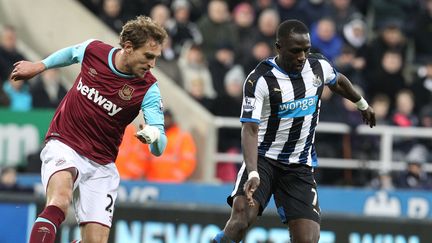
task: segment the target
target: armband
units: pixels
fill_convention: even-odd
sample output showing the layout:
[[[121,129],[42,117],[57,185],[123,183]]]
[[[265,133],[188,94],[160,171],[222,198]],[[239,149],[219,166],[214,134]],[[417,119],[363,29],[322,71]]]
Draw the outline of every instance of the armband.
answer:
[[[252,171],[250,172],[249,172],[248,176],[248,180],[249,180],[254,177],[255,177],[259,179],[260,179],[259,175],[257,171]]]
[[[366,100],[362,97],[361,98],[361,99],[355,103],[358,109],[362,111],[366,110],[369,106]]]

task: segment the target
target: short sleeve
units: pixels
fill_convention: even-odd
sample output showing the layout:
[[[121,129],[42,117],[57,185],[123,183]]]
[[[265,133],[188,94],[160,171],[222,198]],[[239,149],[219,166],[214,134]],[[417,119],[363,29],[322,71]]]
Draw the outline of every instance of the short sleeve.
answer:
[[[260,121],[262,109],[265,97],[268,96],[268,88],[264,78],[260,77],[255,81],[251,79],[247,79],[243,86],[243,98],[241,110],[241,114],[240,121],[243,122],[250,122],[259,123]]]
[[[328,61],[324,59],[320,59],[319,61],[322,67],[324,79],[324,83],[327,85],[334,85],[336,82],[337,77],[337,73],[336,71]]]

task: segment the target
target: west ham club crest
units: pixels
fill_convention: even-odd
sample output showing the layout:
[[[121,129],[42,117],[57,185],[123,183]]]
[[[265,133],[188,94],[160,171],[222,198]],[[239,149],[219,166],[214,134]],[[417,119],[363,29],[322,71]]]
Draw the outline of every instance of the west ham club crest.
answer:
[[[126,84],[125,84],[121,90],[120,89],[118,93],[120,97],[120,98],[124,100],[130,100],[132,97],[133,91],[134,93],[134,88],[133,88],[130,86]]]

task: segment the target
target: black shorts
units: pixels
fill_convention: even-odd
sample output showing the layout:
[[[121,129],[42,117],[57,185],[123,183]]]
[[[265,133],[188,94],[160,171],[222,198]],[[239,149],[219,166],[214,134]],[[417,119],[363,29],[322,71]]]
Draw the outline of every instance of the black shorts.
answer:
[[[312,167],[301,164],[295,164],[284,166],[276,161],[260,156],[258,158],[258,170],[260,177],[260,184],[253,197],[260,205],[259,216],[264,210],[273,194],[278,213],[283,224],[294,219],[310,219],[320,224],[320,210],[318,201],[317,186],[314,177]],[[245,164],[243,164],[238,175],[233,192],[227,199],[228,204],[232,206],[234,196],[245,195],[243,188],[244,184],[247,180],[248,174],[245,168]]]

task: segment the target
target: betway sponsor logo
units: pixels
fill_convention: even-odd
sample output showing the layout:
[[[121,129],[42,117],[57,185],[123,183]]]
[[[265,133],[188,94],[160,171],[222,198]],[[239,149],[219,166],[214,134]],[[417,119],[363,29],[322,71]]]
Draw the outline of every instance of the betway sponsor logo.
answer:
[[[93,88],[91,88],[86,85],[84,85],[80,79],[78,84],[77,86],[77,90],[83,95],[87,97],[87,98],[103,108],[108,111],[108,115],[113,116],[123,109],[120,107],[116,107],[118,106],[103,96],[99,94],[99,91]]]

